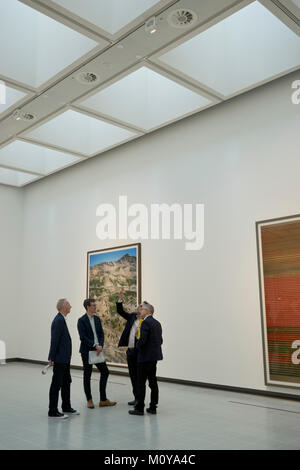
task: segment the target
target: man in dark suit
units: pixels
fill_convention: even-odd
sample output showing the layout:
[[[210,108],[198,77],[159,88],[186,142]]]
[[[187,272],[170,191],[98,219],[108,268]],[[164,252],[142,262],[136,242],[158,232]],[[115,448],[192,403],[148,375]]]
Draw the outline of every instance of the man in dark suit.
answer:
[[[161,346],[163,342],[161,324],[153,318],[154,309],[152,305],[144,301],[140,308],[140,314],[142,321],[138,335],[139,338],[137,343],[138,355],[137,361],[138,363],[138,399],[134,409],[129,411],[129,414],[138,415],[143,415],[144,413],[146,386],[146,381],[148,380],[151,391],[150,404],[146,411],[151,414],[156,414],[156,410],[158,402],[159,392],[156,375],[157,361],[162,360],[163,359]]]
[[[123,317],[126,321],[125,327],[120,338],[118,345],[120,347],[127,346],[126,357],[128,366],[129,374],[131,381],[134,400],[128,402],[128,405],[136,405],[137,403],[138,390],[137,389],[137,358],[138,352],[136,346],[136,333],[138,328],[139,318],[139,310],[140,306],[135,310],[137,311],[131,313],[127,313],[123,308],[123,295],[124,291],[120,290],[119,299],[116,305],[118,314]]]
[[[77,326],[81,342],[80,349],[84,370],[84,389],[87,401],[87,407],[93,410],[94,406],[91,391],[91,384],[92,364],[89,364],[89,351],[96,351],[99,356],[103,349],[104,341],[104,334],[100,318],[96,314],[96,303],[94,299],[86,299],[83,304],[86,310],[86,314],[79,318]],[[116,405],[116,402],[108,400],[106,394],[106,388],[109,372],[106,362],[103,362],[95,364],[100,373],[100,383],[99,381],[100,399],[99,406],[102,407]]]
[[[78,415],[80,413],[71,407],[70,396],[70,385],[72,381],[70,373],[70,366],[72,350],[72,344],[65,318],[70,312],[71,306],[67,299],[60,299],[57,303],[57,307],[58,313],[54,319],[51,326],[51,344],[48,358],[50,366],[53,366],[53,375],[49,395],[49,409],[48,416],[52,418],[59,418],[63,419],[68,417],[67,414]],[[60,390],[61,390],[62,402],[62,409],[63,413],[58,412],[58,399]]]

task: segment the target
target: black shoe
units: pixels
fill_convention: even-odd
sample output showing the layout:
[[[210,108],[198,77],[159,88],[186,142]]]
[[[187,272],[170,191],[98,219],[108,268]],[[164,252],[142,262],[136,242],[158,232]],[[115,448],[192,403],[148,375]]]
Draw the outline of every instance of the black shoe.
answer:
[[[133,401],[128,402],[128,405],[132,406],[136,406],[137,402],[137,400],[133,400]]]
[[[80,412],[72,408],[64,410],[62,410],[64,414],[65,413],[71,415],[80,415]]]
[[[147,413],[152,414],[156,414],[157,413],[156,409],[152,408],[148,408],[146,409]]]
[[[49,418],[67,419],[68,417],[68,416],[64,414],[57,411],[58,412],[52,413],[49,412],[48,415]]]
[[[144,413],[145,412],[141,411],[135,409],[133,410],[129,410],[129,414],[134,415],[144,415]]]

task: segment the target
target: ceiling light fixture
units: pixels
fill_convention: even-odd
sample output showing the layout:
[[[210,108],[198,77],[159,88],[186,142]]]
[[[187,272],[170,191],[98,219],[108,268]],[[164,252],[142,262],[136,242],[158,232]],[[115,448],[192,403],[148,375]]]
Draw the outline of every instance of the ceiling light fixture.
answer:
[[[13,119],[17,120],[21,120],[21,115],[20,117],[21,113],[21,110],[17,109],[19,110],[15,110],[12,115]]]
[[[33,113],[24,112],[20,109],[18,109],[14,111],[12,115],[13,119],[19,121],[19,120],[26,121],[31,121],[36,119],[36,115],[32,114]]]
[[[157,24],[156,19],[157,18],[153,17],[146,21],[145,25],[145,29],[146,33],[148,33],[153,34],[157,32],[158,28]]]

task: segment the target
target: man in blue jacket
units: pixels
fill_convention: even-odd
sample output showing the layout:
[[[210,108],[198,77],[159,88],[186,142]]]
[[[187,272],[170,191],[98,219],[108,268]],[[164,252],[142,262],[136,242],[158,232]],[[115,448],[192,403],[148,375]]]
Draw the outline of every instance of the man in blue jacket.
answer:
[[[144,413],[146,386],[146,381],[148,380],[151,391],[150,404],[146,411],[151,414],[156,414],[157,404],[158,404],[159,392],[156,375],[157,361],[162,360],[163,358],[161,346],[163,342],[162,335],[162,328],[160,322],[153,318],[154,309],[152,305],[145,301],[141,305],[139,309],[141,319],[143,320],[137,334],[138,339],[137,344],[138,353],[137,360],[137,370],[138,396],[137,403],[134,410],[130,410],[128,414],[137,415],[143,415]]]
[[[84,370],[84,389],[87,401],[87,407],[93,410],[94,406],[91,391],[91,384],[92,364],[89,364],[89,351],[96,351],[98,356],[102,352],[104,343],[104,334],[100,318],[96,314],[96,301],[93,299],[86,299],[83,304],[86,311],[86,314],[79,318],[77,326],[81,342],[80,349]],[[100,383],[99,381],[100,398],[99,407],[113,406],[116,405],[116,402],[108,400],[106,394],[106,388],[109,372],[106,362],[103,362],[95,364],[100,373]]]
[[[64,419],[68,417],[67,414],[74,415],[79,415],[79,412],[75,410],[71,407],[70,396],[71,377],[70,372],[70,366],[72,350],[72,344],[65,318],[70,312],[71,306],[67,299],[60,299],[57,303],[57,307],[58,313],[54,319],[51,326],[51,344],[48,358],[50,366],[53,366],[53,375],[49,395],[49,409],[48,416],[51,418],[57,418]],[[61,389],[62,405],[63,414],[58,411],[58,404],[59,392]]]

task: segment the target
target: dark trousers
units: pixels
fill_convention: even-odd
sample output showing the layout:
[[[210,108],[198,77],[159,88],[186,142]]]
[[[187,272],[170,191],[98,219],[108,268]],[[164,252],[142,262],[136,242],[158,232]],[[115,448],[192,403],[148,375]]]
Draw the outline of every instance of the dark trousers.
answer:
[[[127,350],[126,354],[129,373],[132,385],[133,395],[137,401],[138,395],[137,372],[137,349],[135,348],[131,348]]]
[[[84,386],[84,390],[86,397],[87,401],[92,399],[91,388],[91,377],[93,365],[89,364],[88,359],[88,354],[81,354],[84,369],[83,380]],[[109,375],[109,371],[106,362],[95,364],[98,369],[100,373],[99,389],[100,393],[100,400],[103,401],[107,400],[106,393],[106,388],[107,382]]]
[[[156,409],[158,403],[159,393],[156,374],[157,361],[153,362],[146,362],[138,363],[137,373],[138,375],[138,402],[135,408],[140,411],[144,410],[145,403],[146,387],[146,382],[148,378],[150,390],[151,388],[150,403],[150,408]]]
[[[50,387],[49,396],[49,412],[54,413],[58,411],[58,406],[59,392],[61,389],[62,405],[62,410],[66,411],[71,408],[70,397],[70,388],[72,380],[70,373],[70,364],[58,363],[54,363],[53,370],[52,382]]]

